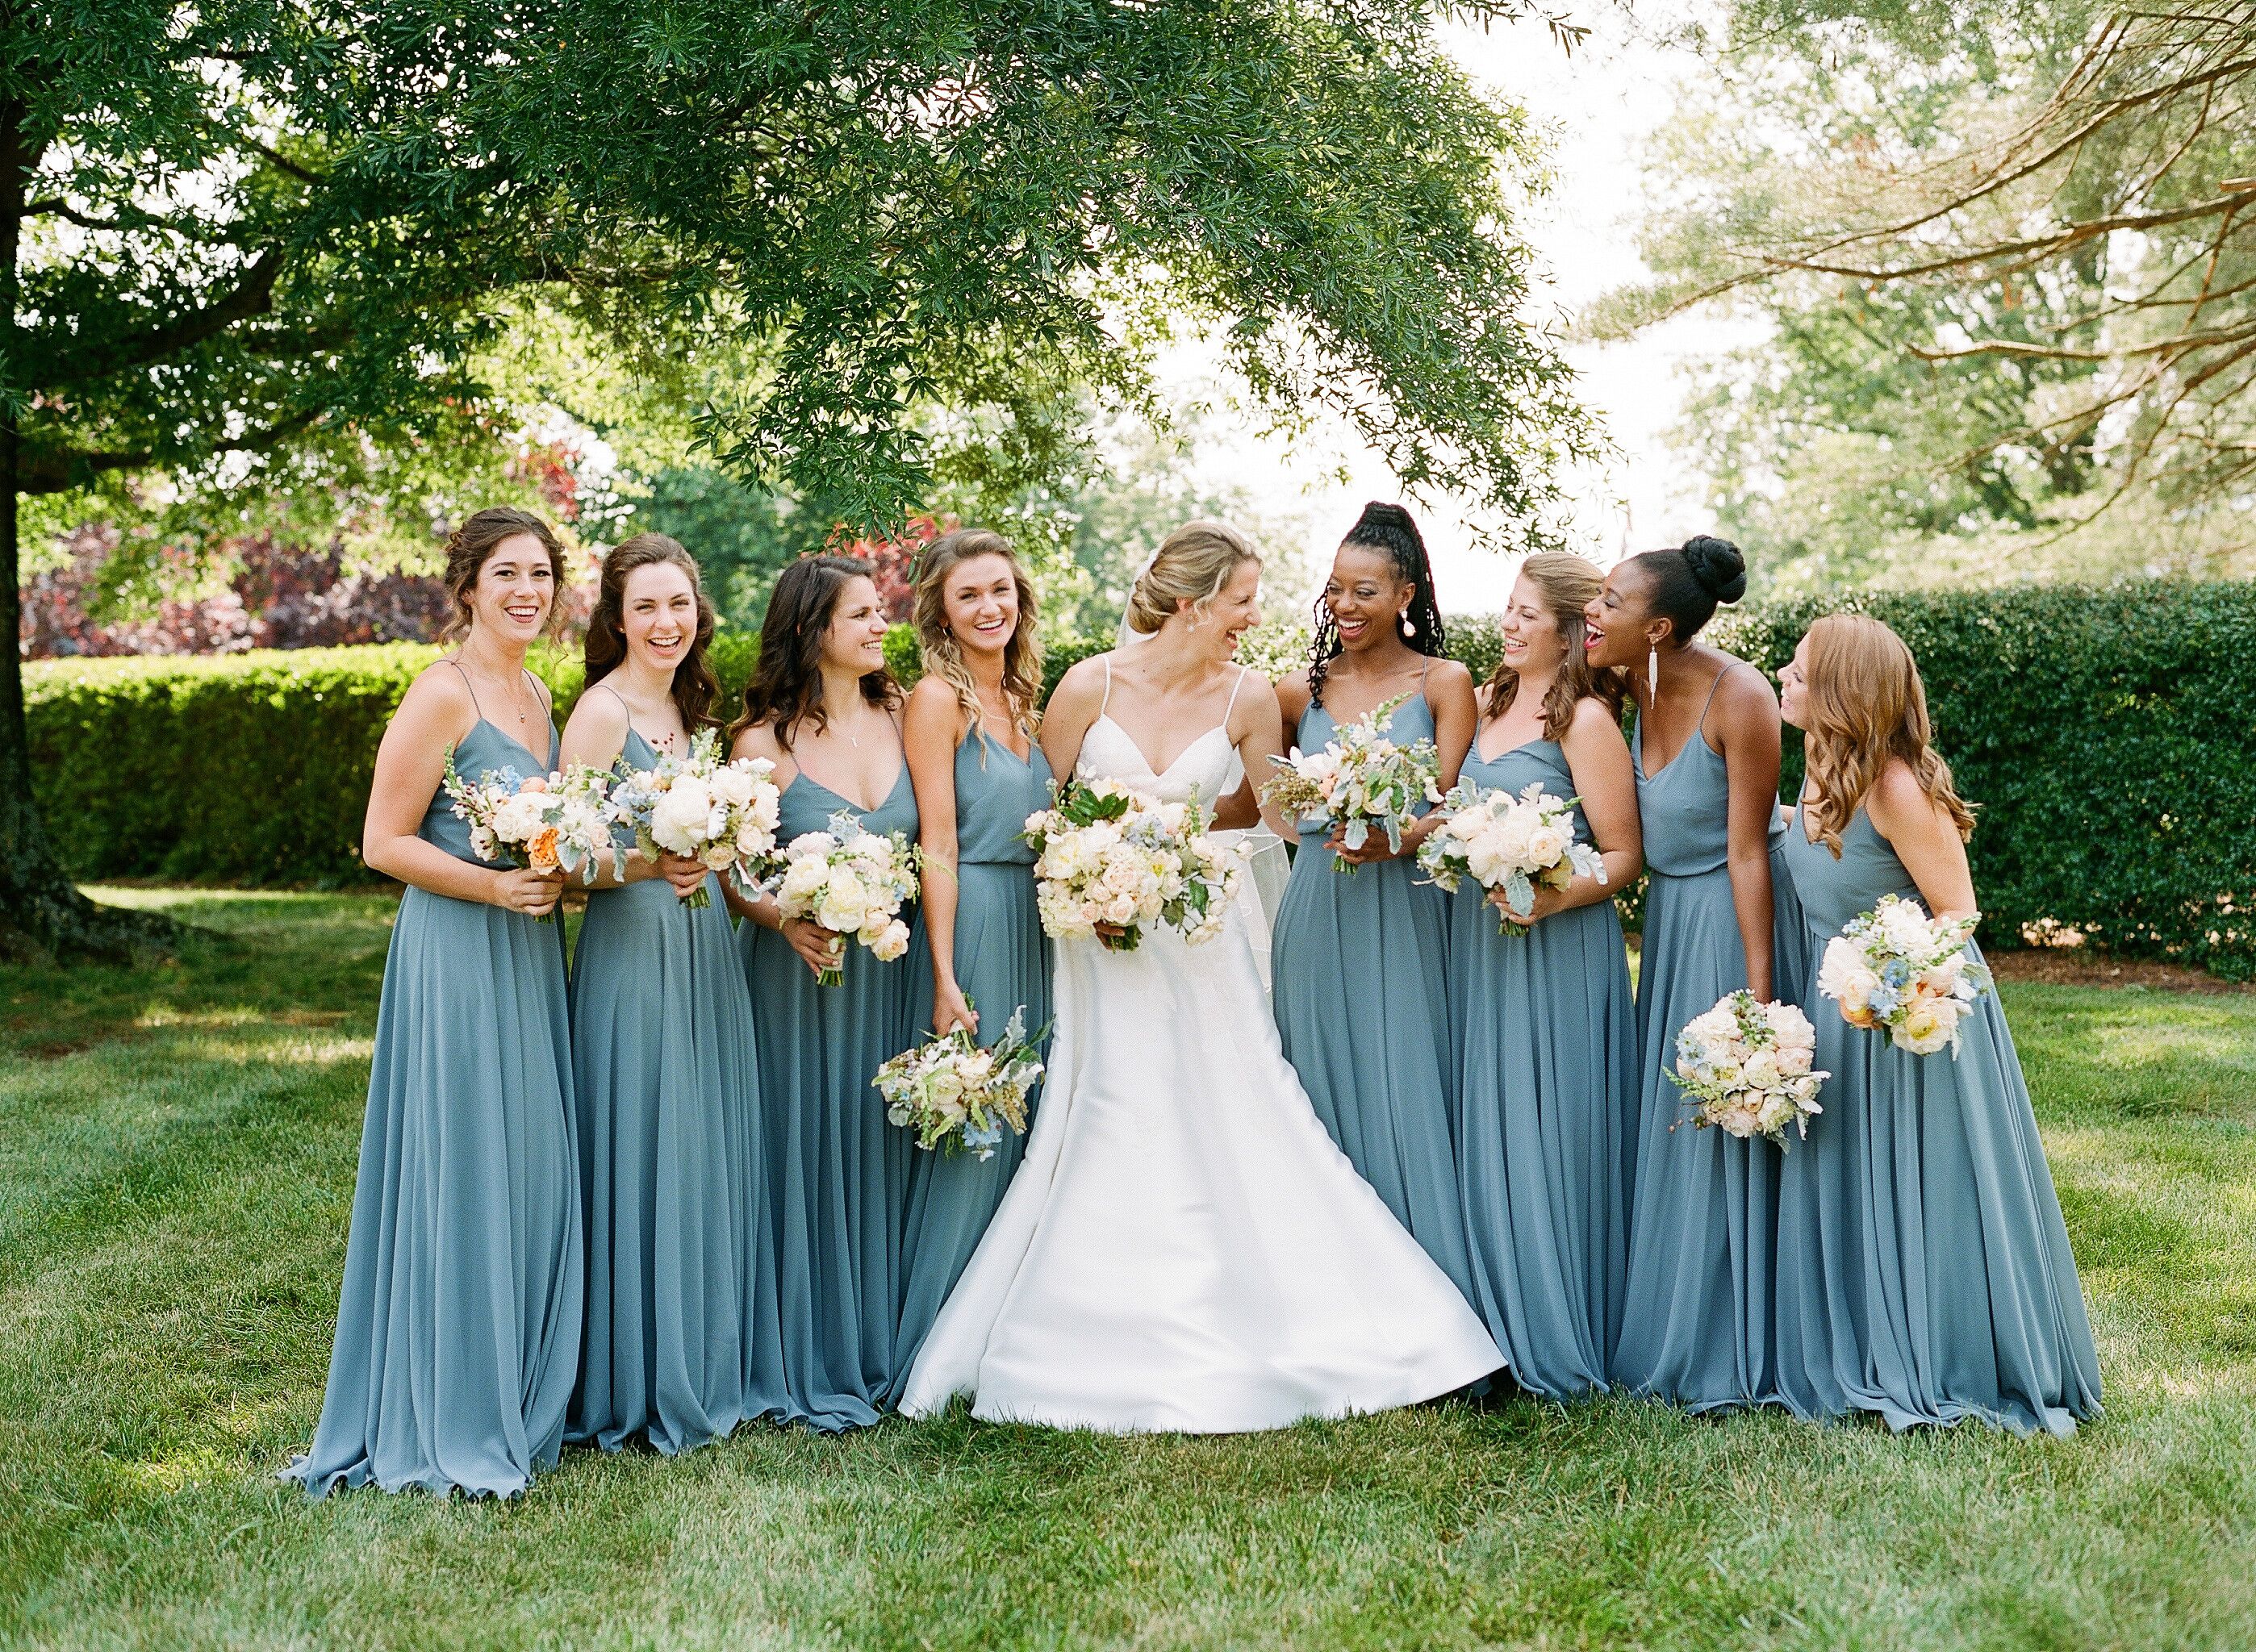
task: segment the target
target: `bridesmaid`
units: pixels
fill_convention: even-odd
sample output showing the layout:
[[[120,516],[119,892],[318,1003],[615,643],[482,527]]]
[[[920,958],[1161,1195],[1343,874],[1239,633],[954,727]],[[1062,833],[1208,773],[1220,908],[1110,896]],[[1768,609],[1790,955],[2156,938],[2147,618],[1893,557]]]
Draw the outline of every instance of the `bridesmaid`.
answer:
[[[1538,554],[1525,561],[1502,621],[1503,658],[1480,694],[1480,718],[1462,776],[1468,783],[1517,794],[1533,783],[1555,798],[1578,797],[1576,836],[1601,852],[1605,880],[1579,875],[1566,890],[1537,889],[1532,910],[1511,915],[1533,927],[1523,938],[1502,933],[1498,918],[1508,903],[1468,881],[1452,898],[1447,977],[1453,1012],[1460,1185],[1475,1288],[1472,1298],[1525,1389],[1560,1398],[1606,1387],[1609,1355],[1620,1329],[1627,1267],[1630,1185],[1639,1104],[1635,1016],[1620,921],[1611,895],[1634,882],[1642,864],[1633,765],[1619,725],[1622,687],[1616,673],[1595,671],[1585,657],[1583,610],[1602,587],[1597,566],[1575,555]]]
[[[766,1213],[757,1143],[759,1093],[751,1009],[718,880],[696,861],[667,855],[654,863],[634,855],[619,885],[608,868],[590,896],[575,954],[570,993],[583,1220],[589,1243],[587,1330],[567,1439],[616,1451],[638,1436],[668,1455],[727,1434],[740,1419],[783,1407],[772,1255],[754,1222]],[[710,718],[718,687],[707,653],[716,622],[693,559],[671,538],[646,532],[624,541],[605,558],[586,644],[586,688],[564,733],[566,762],[650,770],[664,753],[680,757]],[[693,911],[678,898],[706,887],[712,904]]]
[[[479,862],[440,784],[449,749],[464,774],[549,772],[558,759],[546,692],[523,664],[528,646],[551,625],[564,555],[548,524],[529,512],[496,507],[474,513],[449,538],[444,579],[457,608],[448,633],[460,645],[411,685],[380,744],[363,834],[365,863],[407,884],[391,937],[380,1005],[335,1341],[322,1414],[310,1452],[285,1472],[317,1497],[339,1484],[512,1496],[559,1457],[581,1337],[583,1276],[561,927],[535,921],[556,909],[560,880]]]
[[[888,1121],[872,1079],[880,1064],[913,1044],[926,1016],[922,940],[890,963],[804,919],[784,920],[772,896],[746,903],[731,892],[729,901],[749,918],[738,938],[754,1006],[765,1128],[771,1238],[776,1248],[782,1360],[793,1418],[828,1432],[875,1423],[894,1385],[901,1227],[910,1144]],[[871,831],[918,836],[918,819],[899,723],[902,695],[884,663],[886,622],[867,562],[822,554],[797,560],[779,577],[763,625],[758,663],[732,735],[734,756],[772,759],[782,790],[779,840],[824,829],[835,813],[850,813]],[[821,987],[817,974],[834,964],[843,971],[841,985]]]
[[[1779,1386],[1787,1404],[1805,1418],[1874,1411],[1896,1430],[1976,1418],[2017,1431],[2066,1435],[2100,1409],[2101,1380],[2078,1278],[2016,1053],[1996,994],[1985,994],[1963,1018],[1957,1052],[1917,1055],[1894,1046],[1886,1031],[1851,1027],[1815,987],[1824,944],[1886,893],[1919,901],[1933,914],[1965,917],[1978,909],[1963,845],[1974,821],[1930,742],[1924,691],[1912,655],[1894,632],[1872,617],[1841,615],[1816,621],[1781,675],[1784,717],[1807,733],[1808,782],[1784,842],[1807,917],[1813,958],[1805,1002],[1817,1030],[1816,1066],[1831,1072],[1807,1140],[1787,1156],[1780,1175],[1776,1342]]]
[[[1738,600],[1747,582],[1740,552],[1721,539],[1696,538],[1680,549],[1644,553],[1617,566],[1586,612],[1585,657],[1593,667],[1626,671],[1639,706],[1632,754],[1648,881],[1638,1002],[1640,1103],[1626,1304],[1611,1371],[1617,1383],[1703,1411],[1776,1399],[1768,1332],[1778,1151],[1768,1144],[1677,1123],[1687,1114],[1668,1073],[1681,1025],[1744,987],[1765,1000],[1797,992],[1803,942],[1779,848],[1780,724],[1773,692],[1759,671],[1696,639],[1719,604]]]
[[[1020,837],[1027,816],[1048,805],[1051,770],[1033,738],[1041,679],[1035,591],[1006,539],[992,531],[962,529],[938,538],[923,554],[913,609],[927,673],[908,698],[904,727],[925,859],[921,907],[931,955],[934,1032],[968,1027],[983,1044],[993,1044],[1018,1009],[1030,1035],[1050,1022],[1050,952],[1036,911],[1033,849]],[[1021,1159],[1025,1138],[1007,1132],[990,1159],[912,1150],[903,1243],[904,1287],[894,1367],[905,1379],[938,1312],[973,1253]]]
[[[1438,1265],[1470,1298],[1474,1288],[1461,1213],[1450,1120],[1454,1092],[1445,968],[1449,906],[1437,889],[1421,883],[1414,856],[1422,831],[1406,832],[1399,856],[1380,834],[1354,852],[1305,824],[1277,917],[1273,960],[1274,1010],[1286,1054],[1336,1142]],[[1442,790],[1454,786],[1470,741],[1476,712],[1471,678],[1464,665],[1443,657],[1444,636],[1425,545],[1411,513],[1398,504],[1371,503],[1342,543],[1319,601],[1311,665],[1279,684],[1280,709],[1300,751],[1322,750],[1338,728],[1390,699],[1408,695],[1384,730],[1401,744],[1428,737],[1439,746]],[[1348,876],[1338,861],[1361,868]]]

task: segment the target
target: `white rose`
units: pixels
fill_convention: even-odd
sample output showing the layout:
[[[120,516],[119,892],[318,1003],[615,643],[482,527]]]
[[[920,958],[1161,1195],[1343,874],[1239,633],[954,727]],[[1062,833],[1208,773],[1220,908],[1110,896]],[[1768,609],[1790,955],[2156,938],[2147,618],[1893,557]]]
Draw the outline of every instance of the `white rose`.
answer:
[[[780,889],[780,897],[788,906],[802,907],[821,891],[831,875],[828,863],[820,858],[809,857],[793,860],[786,869]]]
[[[904,955],[908,946],[910,933],[907,924],[897,919],[888,924],[877,940],[867,944],[874,955],[882,961],[892,961]]]

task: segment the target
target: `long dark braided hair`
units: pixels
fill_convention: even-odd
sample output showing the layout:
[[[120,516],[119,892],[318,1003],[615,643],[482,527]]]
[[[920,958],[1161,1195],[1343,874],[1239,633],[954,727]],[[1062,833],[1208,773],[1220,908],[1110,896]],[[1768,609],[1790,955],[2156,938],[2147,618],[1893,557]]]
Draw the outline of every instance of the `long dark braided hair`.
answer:
[[[1351,545],[1384,555],[1399,580],[1412,586],[1412,601],[1398,622],[1399,638],[1414,651],[1436,658],[1446,653],[1446,638],[1425,544],[1413,515],[1401,504],[1371,501],[1342,541],[1343,546]],[[1311,650],[1309,674],[1310,703],[1320,706],[1329,662],[1343,651],[1336,622],[1321,595],[1315,606],[1315,629]]]

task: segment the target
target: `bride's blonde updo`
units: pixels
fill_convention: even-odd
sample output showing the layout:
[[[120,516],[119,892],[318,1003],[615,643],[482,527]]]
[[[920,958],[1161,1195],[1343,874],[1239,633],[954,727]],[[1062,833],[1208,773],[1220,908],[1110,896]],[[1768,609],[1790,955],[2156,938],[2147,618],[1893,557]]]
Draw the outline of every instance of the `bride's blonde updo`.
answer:
[[[1244,535],[1223,522],[1199,520],[1186,524],[1171,533],[1162,544],[1151,565],[1138,577],[1128,597],[1127,617],[1131,629],[1142,635],[1156,633],[1170,615],[1187,610],[1202,612],[1216,599],[1241,564],[1261,559]]]

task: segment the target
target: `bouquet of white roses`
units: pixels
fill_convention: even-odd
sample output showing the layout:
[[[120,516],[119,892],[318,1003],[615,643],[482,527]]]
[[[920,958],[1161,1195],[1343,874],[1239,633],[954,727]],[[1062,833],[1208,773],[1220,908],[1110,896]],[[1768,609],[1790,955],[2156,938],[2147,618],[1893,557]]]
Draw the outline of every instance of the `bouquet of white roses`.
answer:
[[[1361,850],[1374,829],[1385,834],[1392,852],[1400,853],[1402,833],[1419,802],[1440,802],[1438,753],[1433,741],[1421,739],[1407,746],[1398,745],[1379,732],[1410,696],[1406,694],[1388,700],[1339,731],[1334,740],[1319,752],[1270,758],[1278,770],[1264,788],[1265,798],[1282,813],[1296,819],[1319,819],[1351,850]],[[1354,861],[1334,856],[1334,869],[1351,875],[1359,868]]]
[[[723,762],[716,730],[700,731],[686,759],[662,753],[652,770],[637,770],[622,757],[615,766],[611,796],[623,823],[631,830],[641,854],[654,861],[662,851],[702,862],[710,870],[726,874],[748,898],[775,867],[780,793],[772,778],[774,763],[764,757]],[[684,897],[684,905],[694,910],[709,904],[709,892],[701,882]]]
[[[1816,1098],[1827,1072],[1813,1071],[1815,1030],[1801,1009],[1788,1003],[1765,1003],[1743,988],[1685,1024],[1676,1037],[1676,1065],[1669,1075],[1693,1103],[1696,1125],[1718,1127],[1738,1139],[1762,1135],[1785,1149],[1788,1126],[1806,1138],[1808,1118],[1821,1112]]]
[[[484,771],[476,783],[460,774],[451,747],[443,760],[442,785],[455,816],[468,824],[472,850],[482,860],[549,875],[574,873],[592,882],[601,857],[610,856],[617,874],[624,870],[624,854],[613,837],[618,816],[608,796],[606,776],[589,766],[577,764],[561,774],[520,776],[513,768]]]
[[[871,1080],[885,1099],[889,1122],[913,1130],[918,1148],[950,1154],[967,1150],[982,1161],[991,1158],[1005,1128],[1020,1135],[1026,1129],[1026,1096],[1045,1069],[1033,1049],[1040,1036],[1026,1037],[1022,1009],[1014,1010],[1000,1039],[991,1046],[980,1047],[969,1029],[961,1027],[888,1059]]]
[[[901,833],[872,833],[850,812],[833,814],[828,830],[802,834],[786,847],[780,872],[772,875],[771,884],[785,918],[807,918],[839,937],[854,937],[882,961],[899,959],[908,947],[909,930],[899,916],[901,905],[917,891],[919,855]],[[837,985],[842,979],[842,970],[834,967],[819,973],[819,985]]]
[[[1419,861],[1436,886],[1453,893],[1469,875],[1485,890],[1502,890],[1513,910],[1530,911],[1536,883],[1564,890],[1580,873],[1605,882],[1604,861],[1595,848],[1576,840],[1572,812],[1578,798],[1562,799],[1545,792],[1536,781],[1517,795],[1461,784],[1444,801],[1442,816],[1420,848]],[[1501,932],[1525,936],[1529,928],[1499,913]]]
[[[1180,931],[1189,944],[1201,944],[1218,935],[1242,875],[1237,854],[1206,834],[1206,817],[1194,797],[1188,803],[1162,803],[1109,780],[1076,779],[1054,790],[1053,807],[1029,816],[1023,836],[1036,852],[1038,910],[1046,932],[1058,939],[1096,938],[1112,951],[1134,951],[1146,924],[1163,924]]]
[[[1949,1046],[1955,1059],[1960,1043],[1960,1021],[1992,982],[1990,971],[1966,951],[1979,915],[1948,919],[1930,917],[1917,902],[1886,894],[1873,910],[1851,920],[1828,945],[1821,962],[1818,990],[1838,1004],[1844,1021],[1863,1029],[1886,1028],[1896,1046],[1923,1056]]]

